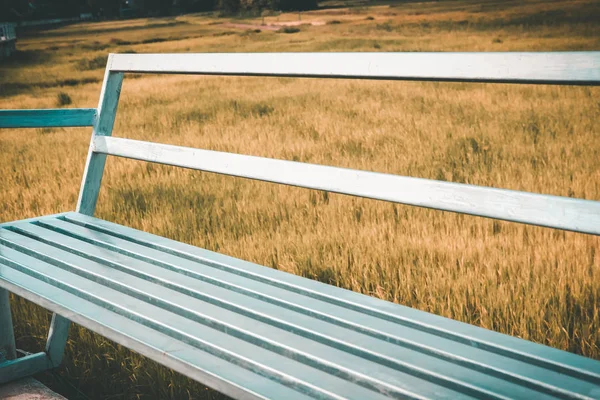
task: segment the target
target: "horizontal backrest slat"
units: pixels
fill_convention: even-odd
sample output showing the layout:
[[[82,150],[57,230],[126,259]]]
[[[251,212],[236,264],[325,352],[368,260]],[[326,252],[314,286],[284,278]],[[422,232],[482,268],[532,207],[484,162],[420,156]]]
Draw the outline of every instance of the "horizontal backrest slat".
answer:
[[[123,72],[170,73],[219,75],[345,78],[403,80],[532,83],[588,85],[600,85],[600,52],[468,52],[406,53],[236,53],[174,54],[112,54],[107,67],[112,71]]]
[[[150,54],[113,54],[109,56],[99,107],[100,117],[96,116],[96,109],[25,110],[0,110],[0,127],[95,126],[77,209],[88,216],[93,214],[107,154],[225,174],[418,206],[600,235],[600,202],[460,184],[256,157],[144,142],[110,137],[119,97],[122,77],[125,72],[214,75],[299,77],[397,80],[446,81],[583,85],[600,85],[600,52],[526,52],[460,53],[452,52],[430,53],[260,53]]]
[[[85,109],[44,109],[22,110],[0,110],[0,128],[23,128],[46,127],[80,127],[93,126],[96,115],[96,109],[87,108]]]
[[[98,136],[93,139],[92,151],[99,153],[235,176],[295,186],[436,209],[580,232],[600,235],[600,202],[563,197],[453,183],[341,168],[183,147],[119,138]]]

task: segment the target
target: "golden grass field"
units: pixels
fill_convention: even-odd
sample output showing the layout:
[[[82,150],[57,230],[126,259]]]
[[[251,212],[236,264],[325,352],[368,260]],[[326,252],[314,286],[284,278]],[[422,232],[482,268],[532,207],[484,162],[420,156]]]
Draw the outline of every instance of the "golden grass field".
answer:
[[[591,236],[319,192],[113,158],[107,164],[97,211],[99,217],[268,266],[600,360],[600,238]],[[584,87],[253,78],[134,75],[125,78],[114,136],[451,181],[600,200],[600,88]],[[0,67],[0,108],[96,107],[108,52],[323,51],[491,51],[600,50],[600,1],[456,1],[326,9],[302,14],[302,20],[326,22],[319,26],[302,26],[296,34],[238,29],[223,25],[231,20],[202,15],[75,24],[22,36],[18,43],[20,54]],[[75,209],[91,129],[35,129],[0,131],[0,222]],[[72,327],[65,360],[62,367],[38,378],[73,399],[186,398],[220,398],[219,395],[76,325]],[[19,348],[35,351],[43,346],[49,319],[48,312],[15,297],[13,311]],[[297,14],[266,17],[266,23],[298,20]],[[235,23],[260,24],[256,19],[235,19]]]

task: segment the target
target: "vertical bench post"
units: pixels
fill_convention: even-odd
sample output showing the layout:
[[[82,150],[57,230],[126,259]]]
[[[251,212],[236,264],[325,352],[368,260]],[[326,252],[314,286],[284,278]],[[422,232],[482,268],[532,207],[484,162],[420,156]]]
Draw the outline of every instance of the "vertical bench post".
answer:
[[[68,332],[70,325],[70,321],[67,319],[55,313],[54,312],[52,319],[45,349],[45,352],[51,364],[55,367],[59,366],[62,360],[68,336]]]
[[[13,327],[10,306],[9,292],[5,289],[0,288],[0,363],[6,361],[16,359],[16,350]]]
[[[99,102],[97,118],[94,125],[92,136],[81,187],[76,211],[86,215],[93,216],[95,211],[106,160],[106,155],[97,153],[92,150],[93,142],[95,136],[111,136],[120,95],[123,78],[123,73],[110,72],[113,59],[112,53],[108,59],[104,80]]]
[[[95,210],[106,159],[106,155],[93,152],[92,148],[94,136],[111,136],[123,80],[123,73],[113,73],[110,69],[114,55],[110,54],[108,58],[106,70],[99,101],[97,116],[93,130],[77,206],[76,211],[86,215],[93,216]],[[52,366],[58,366],[62,359],[68,336],[68,332],[70,324],[69,320],[57,314],[53,315],[45,352]]]

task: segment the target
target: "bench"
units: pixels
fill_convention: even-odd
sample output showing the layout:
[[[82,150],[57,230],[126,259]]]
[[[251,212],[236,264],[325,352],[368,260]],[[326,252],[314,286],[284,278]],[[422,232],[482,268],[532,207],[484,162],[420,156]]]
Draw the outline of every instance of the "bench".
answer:
[[[105,163],[108,155],[418,206],[585,233],[600,236],[600,202],[400,176],[190,148],[111,137],[124,73],[151,73],[484,82],[592,85],[600,84],[600,52],[569,52],[561,53],[418,53],[160,54],[110,54],[97,109],[0,110],[0,127],[94,126],[76,211],[0,224],[0,348],[5,356],[0,361],[0,384],[60,365],[70,320],[235,399],[273,398],[277,399],[490,398],[497,399],[600,398],[600,362],[591,359],[292,275],[93,217]],[[16,358],[8,291],[42,306],[54,313],[45,351]]]

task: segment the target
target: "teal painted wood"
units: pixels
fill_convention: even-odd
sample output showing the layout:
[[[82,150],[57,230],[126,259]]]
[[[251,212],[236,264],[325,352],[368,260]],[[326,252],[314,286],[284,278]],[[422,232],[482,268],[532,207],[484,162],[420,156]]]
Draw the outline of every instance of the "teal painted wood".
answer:
[[[59,366],[62,360],[67,341],[70,324],[69,320],[55,313],[52,318],[49,330],[45,351],[53,367]]]
[[[306,399],[310,397],[259,375],[250,373],[244,368],[228,362],[185,343],[173,341],[171,337],[115,313],[47,283],[6,265],[0,255],[0,286],[6,287],[11,291],[46,308],[69,316],[72,321],[88,328],[147,357],[156,360],[178,372],[189,376],[193,374],[200,381],[216,389],[237,399],[268,399],[269,393],[278,393],[277,399]]]
[[[109,57],[99,101],[98,112],[98,117],[92,133],[92,144],[95,136],[111,136],[119,100],[123,78],[123,74],[110,71],[113,55]],[[95,210],[97,200],[99,193],[107,155],[94,152],[90,145],[81,186],[76,210],[82,214],[93,215]]]
[[[46,109],[24,110],[0,110],[0,128],[18,128],[51,127],[82,127],[93,126],[96,116],[96,109],[86,108],[84,109]]]
[[[249,299],[244,296],[210,284],[201,282],[197,285],[190,285],[190,279],[174,272],[164,271],[152,263],[168,268],[194,268],[194,263],[122,240],[81,227],[77,228],[59,220],[41,223],[43,227],[31,226],[15,228],[20,233],[99,263],[119,263],[118,267],[142,276],[149,275],[164,282],[171,282],[173,286],[193,293],[209,304],[191,301],[183,296],[180,303],[197,310],[211,310],[213,304],[232,309],[250,317],[244,329],[261,332],[253,319],[258,319],[285,330],[301,333],[312,340],[373,360],[418,372],[419,368],[405,363],[394,361],[394,357],[400,360],[410,360],[417,364],[424,363],[430,355],[423,355],[416,351],[398,351],[397,346],[389,344],[390,338],[384,338],[384,342],[347,331],[338,334],[326,323],[303,316],[295,316],[293,321],[287,321],[287,309]],[[489,359],[484,358],[471,365],[503,376],[508,379],[522,381],[527,384],[536,384],[534,379],[524,380],[514,372],[519,370],[519,362],[502,366],[494,365]],[[303,349],[308,353],[312,351],[330,359],[336,358],[335,352],[309,341],[305,346],[297,337],[290,337],[288,345]],[[459,366],[448,374],[456,379],[468,380],[475,387],[486,382],[488,375],[468,372]],[[238,278],[239,282],[234,282],[265,296],[272,295],[273,290],[267,285],[251,285]],[[279,298],[293,299],[297,297],[298,304],[309,305],[312,301],[307,301],[296,295],[280,290]],[[137,258],[134,260],[123,256],[107,259],[104,247]],[[444,341],[449,346],[457,346],[452,343],[432,336],[432,344],[437,347],[438,356],[442,351]],[[444,362],[436,359],[428,366],[429,371],[444,372]],[[219,282],[214,280],[228,274],[211,272],[208,268],[203,274],[204,279]],[[358,360],[359,368],[369,373],[377,370],[363,360]],[[236,314],[230,317],[230,324],[227,329],[232,330],[232,325],[243,323],[243,319]],[[405,340],[410,337],[415,342],[416,338],[408,329],[404,332],[396,332]],[[464,347],[462,356],[466,359],[474,356],[471,347]],[[330,314],[338,316],[343,315],[343,310],[333,308]],[[169,293],[168,298],[173,301],[178,298],[178,293]],[[271,340],[283,340],[286,336],[278,333]],[[51,231],[65,234],[64,238],[56,237]],[[303,322],[312,327],[308,330],[298,325]],[[127,275],[118,278],[118,282],[127,282]],[[223,317],[224,312],[215,308],[214,313]],[[74,258],[73,263],[83,264],[83,260]],[[141,281],[132,285],[139,287],[145,283]],[[445,354],[446,360],[451,360],[453,355]],[[431,354],[436,352],[423,348],[425,352]],[[369,322],[369,326],[376,325],[376,321]],[[81,244],[83,240],[94,244]],[[546,372],[542,379],[549,379]],[[52,254],[40,249],[47,255]],[[96,274],[102,274],[101,268]],[[544,385],[538,381],[537,385]]]
[[[375,326],[384,319],[412,326],[423,322],[423,327],[439,336],[448,336],[453,340],[489,350],[501,354],[509,354],[513,357],[559,370],[567,374],[583,366],[579,373],[585,375],[592,371],[596,371],[589,377],[600,378],[599,362],[564,352],[483,329],[402,306],[389,303],[307,279],[299,279],[295,276],[182,243],[128,228],[98,219],[91,219],[76,213],[66,213],[56,217],[40,219],[40,223],[46,225],[57,220],[61,220],[91,228],[96,236],[100,232],[141,245],[144,252],[154,249],[191,260],[211,265],[210,277],[222,270],[237,275],[250,279],[235,282],[236,290],[241,290],[246,286],[238,286],[243,283],[251,286],[252,281],[263,282],[283,290],[286,298],[296,293],[303,295],[302,303],[308,302],[310,297],[361,312],[360,317],[353,322],[357,325],[369,315],[374,317],[367,326]],[[248,290],[256,296],[262,296],[265,286],[256,287],[250,286]],[[400,310],[397,314],[384,312],[384,305],[388,305],[390,310]],[[561,364],[543,358],[548,354],[555,360],[562,360]],[[332,315],[339,315],[340,310],[336,308]],[[395,340],[387,336],[385,340]],[[360,302],[353,301],[360,298]]]
[[[362,295],[284,273],[213,252],[128,228],[98,219],[91,219],[76,213],[69,213],[59,216],[53,221],[47,218],[39,221],[42,226],[52,226],[62,220],[91,229],[86,241],[122,254],[135,253],[135,257],[142,258],[144,253],[156,258],[156,253],[150,253],[151,249],[211,266],[204,274],[182,269],[184,274],[230,290],[290,308],[295,311],[341,324],[346,320],[346,325],[391,342],[397,342],[409,346],[397,333],[398,326],[419,327],[418,335],[409,339],[417,341],[423,338],[421,330],[433,333],[437,337],[447,337],[453,341],[488,350],[494,353],[501,354],[568,374],[573,372],[595,379],[600,378],[598,362],[479,328],[398,305],[393,305]],[[101,233],[108,234],[119,246],[111,247],[108,241],[100,242]],[[333,305],[328,314],[322,309],[327,302]],[[137,252],[128,248],[132,243],[140,245]],[[289,301],[295,299],[299,305],[294,308]],[[318,301],[312,309],[310,307],[313,301]],[[81,240],[81,234],[73,236]],[[597,371],[590,376],[588,371]],[[404,336],[408,332],[400,331]]]
[[[14,336],[11,312],[10,305],[9,292],[5,289],[0,288],[0,365],[5,361],[14,359],[16,356],[15,340]]]
[[[0,292],[8,290],[55,312],[45,352],[0,364],[0,383],[59,365],[71,320],[235,398],[320,398],[324,399],[435,398],[600,398],[600,363],[596,361],[291,275],[90,217],[94,213],[107,154],[125,155],[109,149],[110,145],[136,142],[111,137],[124,72],[147,72],[347,78],[511,82],[599,85],[600,52],[574,53],[474,53],[358,54],[160,55],[109,56],[77,207],[78,213],[68,213],[0,224]],[[49,116],[64,113],[59,126],[81,126],[89,116],[76,119],[72,110],[11,110],[0,114],[0,127],[59,123]],[[563,222],[537,224],[597,234],[594,211],[589,218],[577,218],[561,208]],[[171,146],[143,144],[151,149],[126,147],[127,157],[142,151],[145,155],[132,157],[155,162],[166,162],[161,153]],[[172,164],[195,168],[200,161],[195,149],[177,148],[179,157],[188,158]],[[10,320],[6,302],[0,302],[0,323]],[[0,335],[0,343],[11,343],[11,333]],[[582,209],[595,202],[573,199]],[[535,215],[539,207],[528,203],[524,208]],[[592,224],[592,228],[581,228],[579,220]],[[448,61],[442,69],[433,59]],[[264,179],[256,170],[251,177]],[[229,160],[223,173],[231,172]],[[419,200],[408,204],[426,206]],[[223,166],[202,167],[211,171]],[[354,58],[354,63],[339,61]],[[370,192],[365,196],[380,198]]]
[[[34,217],[21,220],[18,221],[21,223],[26,223],[30,222],[43,221],[47,219],[52,219],[61,218],[68,215],[72,214],[72,212],[61,212],[63,213],[50,214],[50,215]],[[12,226],[15,222],[13,221],[10,221],[6,222],[0,223],[0,229],[1,227],[5,227]]]
[[[17,359],[12,321],[10,311],[10,307],[8,293],[7,289],[0,287],[0,384],[32,375],[51,368],[59,366],[63,356],[68,334],[68,330],[70,322],[66,319],[54,313],[52,320],[45,352],[33,354],[23,357]]]
[[[69,320],[57,314],[53,314],[46,345],[45,352],[35,354],[17,359],[8,363],[2,363],[2,358],[0,355],[0,384],[32,375],[45,370],[59,366],[62,360],[64,354],[64,350],[68,338]],[[0,345],[12,350],[10,360],[16,358],[13,328],[8,301],[8,291],[0,287]],[[65,214],[61,213],[40,218],[36,218],[23,220],[23,222],[38,221],[48,218],[55,218]],[[5,226],[9,226],[10,223],[2,223],[0,227]],[[3,291],[6,295],[6,298],[3,297]]]
[[[45,352],[42,352],[33,354],[3,363],[0,363],[0,384],[2,384],[24,377],[33,375],[40,372],[44,371],[53,367]]]
[[[260,396],[267,398],[288,398],[307,396],[321,398],[552,398],[594,398],[600,396],[600,362],[369,297],[76,213],[67,214],[2,225],[0,229],[0,285],[38,303],[184,374],[237,398]],[[256,388],[256,381],[269,382]]]

